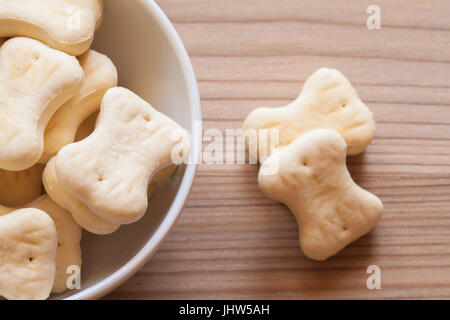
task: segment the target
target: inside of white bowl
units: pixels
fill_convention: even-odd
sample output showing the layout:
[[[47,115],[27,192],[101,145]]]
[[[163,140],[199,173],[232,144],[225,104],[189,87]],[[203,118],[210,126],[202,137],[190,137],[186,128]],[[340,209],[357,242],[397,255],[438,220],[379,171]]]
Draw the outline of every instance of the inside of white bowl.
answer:
[[[154,11],[148,1],[130,0],[105,0],[104,19],[102,25],[96,34],[93,49],[110,57],[117,67],[119,76],[119,85],[130,89],[150,103],[158,110],[168,115],[189,131],[193,129],[192,101],[180,60],[173,48],[173,41],[170,37],[166,28],[162,26],[158,16],[159,13]],[[80,290],[70,290],[60,295],[53,295],[54,300],[74,295],[84,298],[99,296],[98,284],[104,281],[127,263],[144,247],[164,220],[172,205],[181,185],[186,169],[183,165],[170,180],[159,184],[156,191],[150,201],[148,211],[144,217],[134,224],[123,226],[115,233],[105,236],[99,236],[84,232],[82,242],[83,261]],[[93,285],[97,285],[96,293],[92,295],[86,294],[93,290]]]

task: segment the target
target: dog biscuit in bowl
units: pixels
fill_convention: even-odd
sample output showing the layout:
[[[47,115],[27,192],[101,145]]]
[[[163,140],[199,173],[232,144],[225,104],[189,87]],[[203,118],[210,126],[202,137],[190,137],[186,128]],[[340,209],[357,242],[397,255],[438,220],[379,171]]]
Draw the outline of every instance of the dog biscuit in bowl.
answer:
[[[13,171],[25,170],[37,163],[43,152],[44,144],[44,130],[53,114],[67,101],[77,94],[81,87],[84,79],[83,71],[76,58],[56,50],[52,49],[36,40],[25,38],[12,38],[0,47],[0,98],[2,102],[0,106],[0,168]]]
[[[111,88],[104,96],[97,126],[94,132],[87,138],[79,142],[67,145],[56,155],[55,166],[56,174],[65,190],[75,198],[86,204],[96,215],[107,221],[118,224],[127,224],[139,220],[145,212],[148,205],[147,188],[154,175],[159,171],[173,164],[172,159],[173,152],[181,144],[184,150],[189,140],[187,133],[175,122],[168,117],[157,111],[149,104],[127,89],[121,88]],[[175,134],[179,136],[174,140]]]
[[[45,299],[50,295],[55,277],[55,261],[58,241],[56,228],[52,219],[44,212],[40,210],[32,208],[27,208],[14,211],[1,216],[0,217],[0,296],[10,300],[40,300]]]
[[[47,194],[30,203],[29,207],[39,209],[47,213],[53,220],[55,224],[58,236],[58,244],[56,256],[56,263],[55,280],[52,289],[52,293],[61,293],[67,290],[67,280],[70,275],[67,271],[69,267],[74,266],[81,268],[82,259],[80,243],[82,234],[80,226],[75,222],[70,213],[56,204]]]
[[[98,233],[100,228],[106,233],[113,232],[119,225],[132,223],[140,219],[146,211],[148,203],[148,186],[169,177],[172,173],[176,164],[174,160],[185,159],[189,153],[189,138],[187,132],[174,121],[156,110],[149,104],[130,91],[124,88],[113,88],[108,90],[103,99],[97,126],[92,134],[85,139],[68,145],[61,149],[57,155],[49,161],[43,175],[44,185],[49,195],[60,205],[70,211],[79,225],[91,232]]]
[[[0,37],[14,37],[21,36],[35,39],[40,41],[55,49],[65,52],[71,55],[77,56],[82,54],[88,50],[93,40],[95,31],[101,23],[103,7],[103,0],[79,0],[75,1],[71,0],[0,0]]]
[[[52,219],[56,227],[58,239],[58,243],[56,255],[55,278],[52,289],[52,293],[61,293],[67,290],[67,279],[70,275],[66,273],[69,266],[76,266],[81,268],[81,248],[80,244],[81,238],[81,229],[77,223],[75,222],[70,213],[59,206],[47,195],[43,195],[32,202],[19,208],[0,206],[0,216],[7,214],[16,210],[27,208],[33,208],[41,210],[48,214]]]

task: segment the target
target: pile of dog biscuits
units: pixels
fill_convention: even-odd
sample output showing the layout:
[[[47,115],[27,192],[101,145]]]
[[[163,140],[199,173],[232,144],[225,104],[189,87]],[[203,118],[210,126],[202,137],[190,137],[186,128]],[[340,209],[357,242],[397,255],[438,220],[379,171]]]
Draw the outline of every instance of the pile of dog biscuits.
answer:
[[[383,205],[379,198],[358,186],[353,180],[346,166],[346,156],[362,153],[373,139],[375,131],[375,122],[371,112],[359,98],[349,81],[337,70],[321,68],[308,78],[300,95],[295,101],[286,106],[277,108],[259,108],[250,113],[243,125],[248,140],[247,146],[251,159],[257,159],[261,164],[258,179],[260,188],[267,197],[284,203],[294,214],[299,227],[300,246],[307,257],[316,260],[324,260],[336,254],[350,243],[370,231],[378,222],[381,217]]]
[[[71,287],[68,270],[74,267],[81,268],[81,249],[80,244],[82,229],[101,235],[112,233],[122,225],[136,222],[145,214],[155,183],[170,178],[179,162],[174,162],[174,149],[179,158],[185,160],[189,153],[190,143],[188,133],[174,121],[154,108],[128,89],[117,87],[118,77],[115,65],[107,56],[90,49],[94,34],[102,21],[103,4],[102,0],[15,0],[0,0],[0,38],[4,38],[0,47],[0,281],[0,296],[9,299],[47,299],[51,293],[62,293]],[[78,18],[73,21],[72,16],[75,10]]]

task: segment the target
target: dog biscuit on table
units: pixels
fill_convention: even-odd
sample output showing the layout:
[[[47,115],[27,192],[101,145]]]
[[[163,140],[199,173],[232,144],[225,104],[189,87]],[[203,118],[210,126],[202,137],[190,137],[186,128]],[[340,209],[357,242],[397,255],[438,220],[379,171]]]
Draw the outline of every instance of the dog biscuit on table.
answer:
[[[251,112],[245,121],[243,126],[244,130],[255,130],[258,137],[254,139],[249,139],[247,147],[253,159],[259,159],[260,163],[264,162],[265,157],[270,155],[273,150],[279,147],[287,146],[303,133],[315,129],[327,128],[332,129],[340,133],[346,141],[349,155],[355,155],[363,152],[373,139],[375,132],[375,122],[371,112],[358,96],[351,84],[343,74],[333,69],[322,68],[317,71],[306,80],[302,92],[296,100],[286,106],[277,108],[259,108]],[[278,130],[278,140],[270,135],[270,130]],[[261,130],[266,130],[267,136],[261,134]]]
[[[52,49],[36,40],[25,38],[12,38],[0,47],[0,98],[2,102],[0,106],[0,168],[13,171],[24,170],[31,167],[38,162],[43,152],[44,144],[44,131],[48,122],[55,112],[67,101],[77,94],[81,87],[84,79],[83,71],[76,58],[56,50]]]
[[[45,299],[50,295],[55,277],[55,261],[58,241],[56,228],[52,219],[44,212],[40,210],[32,208],[27,208],[14,211],[10,213],[0,216],[0,296],[10,300],[40,300]]]
[[[37,164],[30,168],[22,171],[8,171],[0,169],[0,204],[9,207],[15,207],[24,205],[32,201],[41,195],[43,190],[42,181],[42,174],[44,169],[44,165]]]
[[[80,64],[84,72],[84,82],[80,92],[73,98],[66,103],[56,112],[47,125],[45,132],[45,140],[44,153],[39,162],[46,163],[52,157],[64,146],[75,141],[77,131],[81,124],[92,114],[100,108],[101,102],[104,95],[108,89],[116,86],[118,79],[116,67],[108,57],[93,50],[90,50],[78,58]]]
[[[299,226],[300,245],[305,255],[313,260],[325,260],[334,255],[350,243],[370,231],[378,222],[382,213],[383,205],[379,198],[358,186],[352,179],[346,167],[346,143],[339,133],[329,129],[318,129],[303,134],[289,145],[276,151],[264,161],[261,166],[258,178],[259,185],[264,194],[268,197],[286,204],[295,216]]]
[[[97,126],[92,134],[84,140],[68,145],[61,149],[55,159],[55,171],[61,185],[67,193],[84,204],[98,217],[115,224],[127,224],[132,223],[140,219],[146,211],[148,203],[147,189],[154,176],[162,170],[174,164],[173,156],[180,156],[185,159],[188,155],[190,143],[187,132],[174,121],[156,110],[149,104],[132,92],[124,88],[117,87],[108,90],[103,99]]]
[[[36,39],[55,49],[65,52],[71,55],[77,56],[82,54],[88,50],[93,40],[95,31],[100,25],[102,18],[103,4],[102,0],[28,0],[0,0],[0,37],[14,37],[21,36]]]

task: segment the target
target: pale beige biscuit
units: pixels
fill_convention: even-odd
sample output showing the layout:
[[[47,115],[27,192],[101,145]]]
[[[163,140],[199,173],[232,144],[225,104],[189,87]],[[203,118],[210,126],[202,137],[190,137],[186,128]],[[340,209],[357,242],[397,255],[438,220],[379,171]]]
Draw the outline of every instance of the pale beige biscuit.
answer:
[[[334,255],[350,243],[370,231],[378,222],[382,214],[383,206],[379,198],[359,187],[352,179],[346,167],[346,144],[343,138],[335,131],[328,129],[318,129],[306,133],[295,140],[287,147],[281,148],[265,160],[261,167],[259,174],[259,185],[264,194],[271,198],[287,205],[296,217],[299,227],[301,247],[305,255],[312,259],[319,260],[324,260]],[[273,171],[278,167],[278,172]]]
[[[70,212],[77,223],[80,226],[91,233],[103,235],[112,233],[118,229],[120,225],[109,222],[97,216],[84,204],[70,195],[64,188],[60,182],[56,174],[54,165],[56,159],[52,158],[48,163],[45,168],[43,176],[43,183],[48,195],[60,206]]]
[[[250,130],[257,134],[253,136],[247,132],[249,136],[247,147],[253,159],[259,159],[261,163],[275,149],[289,144],[302,134],[313,129],[326,128],[338,131],[344,138],[348,147],[348,155],[355,155],[363,152],[373,139],[375,132],[375,122],[371,112],[358,96],[351,84],[338,70],[323,68],[317,71],[306,80],[302,92],[296,100],[286,106],[277,108],[259,108],[250,113],[243,125],[244,130]],[[267,130],[267,139],[263,134],[262,130]],[[278,138],[272,134],[278,131]]]
[[[75,141],[80,141],[88,137],[94,130],[97,122],[99,112],[94,112],[91,116],[82,123],[78,129]],[[177,166],[173,165],[158,172],[152,180],[148,188],[148,198],[152,197],[153,193],[155,192],[156,184],[170,178],[176,170]]]
[[[31,167],[37,163],[43,152],[44,142],[44,131],[48,122],[53,115],[64,103],[77,94],[82,85],[84,77],[83,71],[76,58],[50,48],[38,41],[26,38],[12,38],[0,47],[0,98],[2,102],[0,106],[0,168],[13,171],[20,171]]]
[[[78,129],[75,141],[80,141],[84,139],[90,135],[94,131],[97,121],[99,113],[95,111],[91,116],[82,123]],[[177,167],[176,165],[171,165],[157,173],[152,180],[148,188],[148,199],[152,196],[155,190],[157,183],[161,182],[170,178],[174,173]]]
[[[22,36],[36,39],[45,43],[51,47],[75,56],[81,55],[88,50],[93,40],[95,31],[100,24],[102,18],[103,4],[102,0],[79,0],[75,1],[71,0],[0,0],[0,37],[13,37]]]
[[[94,214],[83,204],[72,197],[61,187],[54,170],[54,159],[47,164],[46,173],[44,177],[44,185],[46,185],[47,192],[62,205],[68,208],[72,208],[73,215],[81,226],[89,232],[97,234],[106,234],[114,232],[120,225],[112,224],[99,218]],[[169,166],[157,172],[149,185],[147,194],[148,198],[152,197],[156,187],[156,184],[170,178],[178,167],[175,165],[169,165]],[[90,135],[94,130],[98,118],[98,114],[96,111],[81,125],[77,132],[76,141],[81,141]],[[79,208],[78,210],[74,208]]]
[[[30,168],[22,171],[8,171],[0,169],[0,204],[5,206],[14,207],[20,206],[28,203],[39,197],[42,193],[43,189],[42,182],[42,174],[44,169],[44,165],[37,164]]]
[[[80,226],[76,223],[69,212],[62,208],[47,195],[43,195],[32,202],[22,207],[39,209],[47,213],[52,219],[56,227],[58,238],[58,244],[56,256],[56,267],[55,278],[52,290],[53,293],[61,293],[67,290],[67,279],[70,275],[66,273],[69,266],[77,266],[81,268],[82,259],[81,254],[81,248],[80,243],[82,234]],[[4,215],[19,209],[19,208],[0,206],[0,216]]]
[[[17,210],[0,217],[0,295],[11,300],[46,299],[49,295],[51,291],[55,277],[55,263],[58,239],[55,225],[52,219],[44,212],[40,210],[31,208]]]
[[[77,131],[81,124],[95,111],[99,110],[103,96],[108,89],[117,85],[118,78],[116,68],[113,63],[108,57],[93,50],[90,50],[78,58],[85,75],[83,87],[77,95],[62,106],[53,116],[47,126],[45,132],[45,142],[44,153],[40,159],[40,163],[47,163],[50,158],[54,156],[64,146],[75,141]]]
[[[56,157],[55,170],[61,185],[71,196],[84,204],[97,216],[107,221],[118,224],[126,224],[138,221],[144,214],[148,206],[147,189],[155,174],[161,170],[173,164],[173,155],[182,152],[184,160],[189,152],[189,138],[187,132],[174,121],[156,110],[149,104],[130,91],[124,88],[113,88],[108,90],[103,99],[98,123],[94,132],[87,138],[79,142],[68,145],[61,149]]]
[[[32,202],[29,206],[30,207],[39,209],[47,213],[53,220],[55,224],[58,236],[58,244],[56,256],[56,268],[55,279],[52,290],[53,293],[61,293],[67,290],[67,278],[72,275],[67,273],[68,267],[72,266],[76,266],[81,269],[82,260],[80,243],[82,235],[81,229],[72,217],[70,213],[56,204],[48,195],[45,195]]]

